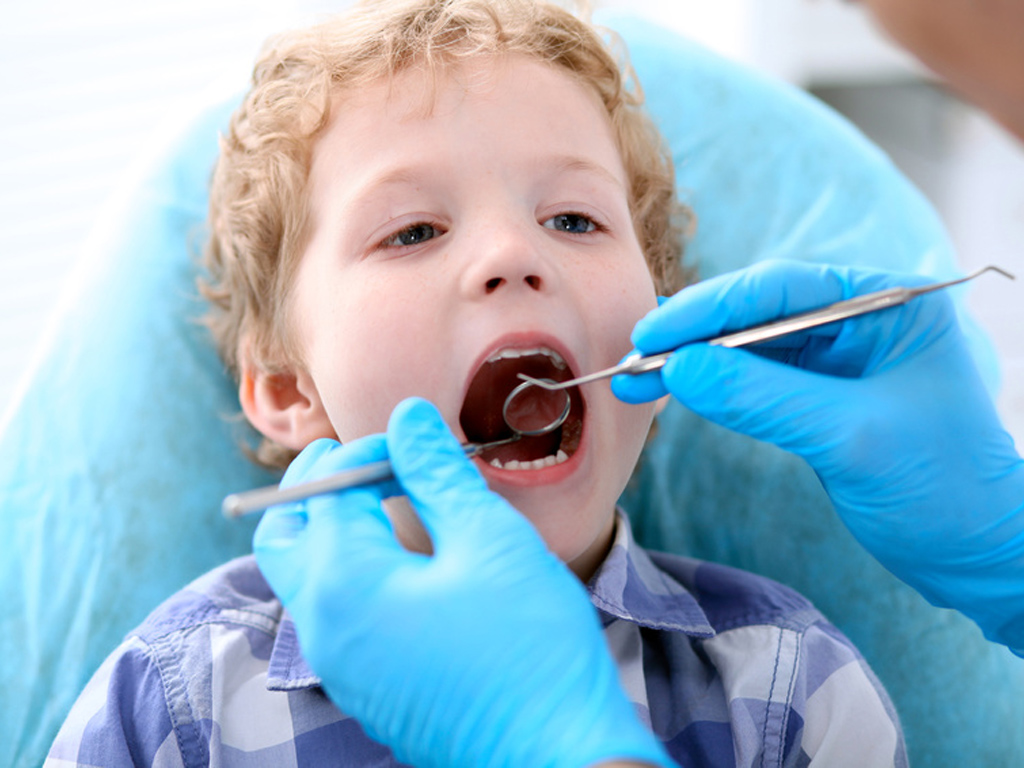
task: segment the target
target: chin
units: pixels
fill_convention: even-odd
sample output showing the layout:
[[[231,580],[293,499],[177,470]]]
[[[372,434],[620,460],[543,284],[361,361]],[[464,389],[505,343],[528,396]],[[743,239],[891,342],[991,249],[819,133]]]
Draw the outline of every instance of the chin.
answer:
[[[613,537],[616,498],[609,493],[583,495],[536,488],[512,487],[495,490],[503,495],[517,510],[533,524],[553,554],[566,564],[585,582],[604,558]]]

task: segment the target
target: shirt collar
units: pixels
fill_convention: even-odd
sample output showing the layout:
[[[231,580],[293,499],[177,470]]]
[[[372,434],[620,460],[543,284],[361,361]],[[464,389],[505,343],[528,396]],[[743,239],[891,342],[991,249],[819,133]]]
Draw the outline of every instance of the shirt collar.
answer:
[[[656,566],[643,548],[636,544],[628,518],[619,510],[616,514],[616,533],[611,549],[589,584],[588,589],[592,602],[602,615],[604,626],[617,619],[654,629],[680,632],[691,636],[706,638],[715,634],[698,602],[684,586]],[[269,662],[266,686],[268,690],[286,691],[320,686],[320,678],[312,672],[301,653],[294,624],[286,610],[282,617]]]
[[[297,690],[319,686],[321,682],[320,678],[310,669],[300,650],[294,623],[287,611],[284,610],[271,653],[267,675],[266,689],[273,691],[284,691]]]
[[[653,563],[646,551],[635,542],[628,518],[620,509],[617,513],[615,538],[609,553],[587,587],[593,603],[603,616],[605,626],[617,618],[643,627],[684,633],[691,636],[705,638],[714,636],[715,632],[695,597],[679,582]]]

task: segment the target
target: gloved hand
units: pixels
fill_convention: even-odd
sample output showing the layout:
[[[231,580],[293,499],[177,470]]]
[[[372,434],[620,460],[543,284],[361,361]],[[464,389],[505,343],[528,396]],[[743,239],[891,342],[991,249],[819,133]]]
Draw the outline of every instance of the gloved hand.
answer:
[[[669,392],[687,407],[714,422],[792,451],[809,461],[849,530],[882,564],[936,605],[956,608],[977,622],[987,636],[1024,656],[1024,464],[1003,427],[976,370],[949,296],[937,291],[895,308],[802,333],[755,351],[694,344],[681,348],[660,372],[613,379],[613,392],[628,402],[648,401]],[[638,350],[648,355],[875,290],[925,282],[919,277],[797,263],[767,262],[684,289],[636,324],[632,339]]]
[[[326,439],[310,445],[294,462],[283,480],[286,486],[389,455],[398,481],[387,486],[356,489],[269,510],[256,532],[254,546],[259,567],[295,621],[303,653],[334,703],[361,722],[368,734],[390,747],[400,760],[422,766],[584,766],[615,757],[666,766],[673,765],[651,732],[641,723],[622,688],[595,611],[579,581],[547,548],[531,524],[502,498],[491,492],[431,404],[416,399],[402,402],[394,412],[387,432],[342,446]],[[409,553],[399,545],[381,508],[382,497],[407,493],[432,538],[434,555]]]

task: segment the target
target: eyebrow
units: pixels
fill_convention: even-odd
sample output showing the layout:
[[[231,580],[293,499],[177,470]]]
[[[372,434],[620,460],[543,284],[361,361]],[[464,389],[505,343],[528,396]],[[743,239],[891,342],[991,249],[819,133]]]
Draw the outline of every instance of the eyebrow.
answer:
[[[375,174],[369,175],[365,181],[361,181],[359,187],[361,191],[366,192],[390,186],[413,184],[421,182],[426,175],[422,170],[403,166],[395,168],[389,168]]]
[[[543,167],[552,169],[556,172],[583,173],[599,176],[605,181],[623,189],[626,187],[625,182],[604,166],[589,159],[573,155],[556,155],[537,159],[537,164]],[[393,186],[422,183],[424,179],[430,177],[420,168],[411,168],[403,166],[384,170],[378,174],[369,177],[360,187],[365,192]]]
[[[357,179],[354,185],[347,185],[347,197],[349,201],[345,208],[358,212],[370,205],[372,200],[384,190],[390,187],[414,185],[422,184],[429,176],[420,168],[413,168],[400,166],[387,168],[368,174],[362,179]]]
[[[579,172],[596,175],[608,182],[621,189],[626,190],[626,185],[623,179],[619,178],[604,166],[589,159],[571,155],[559,155],[545,160],[545,162],[551,162],[556,170],[564,172]]]

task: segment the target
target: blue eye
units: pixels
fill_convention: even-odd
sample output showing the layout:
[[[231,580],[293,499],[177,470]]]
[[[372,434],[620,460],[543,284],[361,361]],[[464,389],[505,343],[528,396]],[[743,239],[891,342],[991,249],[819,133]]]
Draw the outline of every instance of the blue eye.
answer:
[[[387,247],[396,247],[417,245],[432,239],[440,235],[440,231],[432,225],[427,223],[417,223],[398,232],[388,237],[382,242],[382,246]]]
[[[543,223],[543,226],[550,229],[575,234],[584,234],[592,232],[598,229],[598,225],[591,219],[581,214],[569,213],[565,213],[554,216]]]

